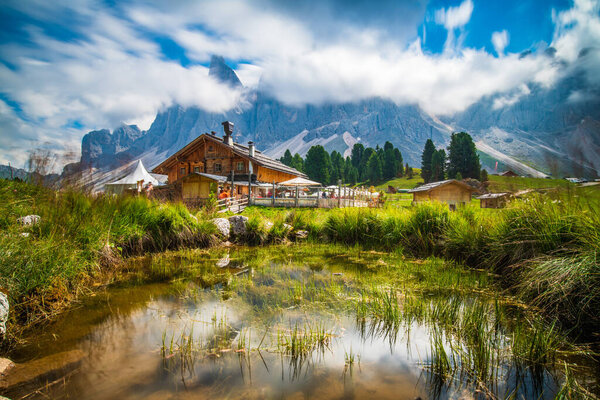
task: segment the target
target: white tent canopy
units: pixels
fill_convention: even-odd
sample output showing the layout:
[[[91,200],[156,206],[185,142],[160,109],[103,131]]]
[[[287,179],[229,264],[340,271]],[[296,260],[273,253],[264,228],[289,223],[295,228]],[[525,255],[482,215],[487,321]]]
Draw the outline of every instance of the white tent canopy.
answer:
[[[323,186],[318,182],[312,181],[304,178],[298,177],[282,182],[279,183],[279,185],[284,186],[298,186],[302,187],[311,186]]]
[[[141,181],[143,186],[149,183],[156,186],[160,184],[158,180],[148,173],[141,160],[138,160],[135,169],[130,173],[117,181],[105,184],[105,192],[108,193],[121,194],[124,190],[137,188],[137,184]]]

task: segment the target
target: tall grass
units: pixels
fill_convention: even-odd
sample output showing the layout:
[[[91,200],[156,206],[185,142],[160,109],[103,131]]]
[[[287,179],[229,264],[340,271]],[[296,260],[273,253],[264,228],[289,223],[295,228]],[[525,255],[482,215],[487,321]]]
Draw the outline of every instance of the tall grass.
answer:
[[[214,226],[209,221],[195,217],[182,204],[160,204],[141,197],[124,197],[92,196],[70,190],[58,192],[18,182],[0,180],[0,288],[7,292],[12,307],[11,322],[14,326],[24,326],[43,319],[67,303],[88,287],[91,280],[109,269],[122,256],[141,254],[148,251],[161,251],[183,247],[205,247],[213,241]],[[42,216],[40,223],[25,228],[17,223],[17,218],[30,214]]]
[[[547,196],[534,197],[516,202],[504,210],[480,209],[470,205],[450,213],[445,205],[435,203],[418,205],[411,208],[310,210],[279,211],[295,229],[307,229],[313,241],[356,245],[387,250],[401,250],[404,255],[415,257],[439,256],[477,268],[486,269],[498,274],[501,282],[524,300],[538,307],[550,317],[555,317],[567,327],[591,328],[591,333],[600,331],[600,315],[593,310],[600,308],[600,266],[598,255],[600,246],[600,207],[581,198],[553,199]],[[278,211],[270,210],[270,217],[276,216]]]

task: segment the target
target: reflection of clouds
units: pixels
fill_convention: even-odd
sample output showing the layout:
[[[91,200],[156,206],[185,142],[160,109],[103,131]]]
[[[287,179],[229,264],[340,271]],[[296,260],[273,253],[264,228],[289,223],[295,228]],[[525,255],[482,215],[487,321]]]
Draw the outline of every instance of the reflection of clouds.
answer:
[[[268,306],[259,309],[242,295],[242,285],[237,288],[239,296],[223,302],[215,290],[191,289],[197,296],[165,296],[167,285],[149,295],[143,292],[149,286],[131,289],[131,302],[136,304],[126,306],[128,298],[121,299],[120,305],[106,303],[100,315],[110,314],[99,323],[87,320],[92,333],[79,345],[88,351],[89,356],[81,370],[64,389],[78,398],[144,398],[155,395],[158,399],[181,394],[181,398],[219,398],[264,398],[304,396],[329,399],[342,396],[358,398],[404,398],[427,397],[429,388],[435,386],[436,380],[424,367],[431,361],[431,327],[413,322],[407,325],[400,323],[395,330],[361,330],[354,317],[325,306],[312,308],[295,307],[283,310],[266,299],[272,294],[259,287],[255,295]],[[319,323],[335,335],[328,348],[312,352],[305,357],[293,358],[277,352],[277,331]],[[298,282],[290,277],[317,282],[332,278],[328,263],[324,269],[314,272],[309,267],[271,262],[264,268],[256,267],[257,277],[247,283],[258,286],[268,277],[276,283],[276,291],[286,291]],[[215,335],[225,332],[226,352],[215,351],[216,344],[205,352],[197,351],[189,360],[177,352],[164,360],[160,350],[164,335],[167,347],[173,337],[175,347],[180,338],[192,337],[197,344],[211,343]],[[444,380],[437,379],[442,397],[461,398],[469,393],[457,386],[464,385],[463,377],[457,377],[450,388]],[[518,378],[515,371],[502,366],[497,384],[497,393],[505,393]],[[255,349],[264,338],[260,353],[254,349],[250,355],[234,352],[238,333],[248,340],[247,346]],[[346,366],[346,356],[349,352],[356,356],[351,369]],[[525,387],[532,394],[533,382],[528,374],[524,379]],[[548,375],[545,391],[554,391],[551,380]],[[461,297],[461,304],[479,299]],[[215,258],[205,261],[214,267]],[[352,278],[349,268],[343,275]],[[266,313],[270,318],[266,321],[262,319]],[[86,309],[77,311],[84,315]]]

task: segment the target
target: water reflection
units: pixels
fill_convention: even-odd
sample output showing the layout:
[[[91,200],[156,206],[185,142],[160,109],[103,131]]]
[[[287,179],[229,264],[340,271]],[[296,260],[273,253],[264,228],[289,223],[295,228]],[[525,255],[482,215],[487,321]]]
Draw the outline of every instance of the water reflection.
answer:
[[[390,283],[396,274],[379,281],[375,277],[386,272],[372,266],[381,264],[379,254],[357,256],[324,253],[298,256],[289,247],[267,260],[249,252],[223,253],[199,257],[177,257],[178,268],[187,263],[202,263],[195,271],[227,270],[227,277],[206,289],[193,274],[168,283],[116,288],[72,311],[46,331],[39,332],[35,343],[14,354],[24,360],[65,349],[80,348],[87,356],[80,369],[61,385],[53,385],[30,397],[94,399],[281,398],[379,398],[383,399],[512,397],[517,398],[552,398],[558,390],[558,375],[545,364],[525,361],[526,357],[514,358],[519,339],[516,312],[487,297],[447,290],[418,291]],[[7,395],[17,397],[30,394],[31,388],[8,391]],[[161,265],[161,277],[167,269]]]

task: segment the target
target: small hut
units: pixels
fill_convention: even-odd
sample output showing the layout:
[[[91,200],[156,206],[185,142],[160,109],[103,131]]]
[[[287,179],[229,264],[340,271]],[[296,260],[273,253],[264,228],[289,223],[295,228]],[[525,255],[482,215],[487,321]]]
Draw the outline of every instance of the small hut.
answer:
[[[520,176],[511,170],[509,170],[501,174],[501,176],[510,177],[516,177]]]
[[[476,189],[463,182],[452,179],[443,181],[429,183],[410,190],[409,193],[413,193],[413,204],[429,201],[437,201],[449,204],[450,210],[455,210],[457,205],[464,205],[470,202],[472,193],[476,191]]]
[[[512,193],[504,192],[502,193],[490,193],[482,195],[476,198],[480,200],[480,208],[504,208],[509,199],[512,197]]]

